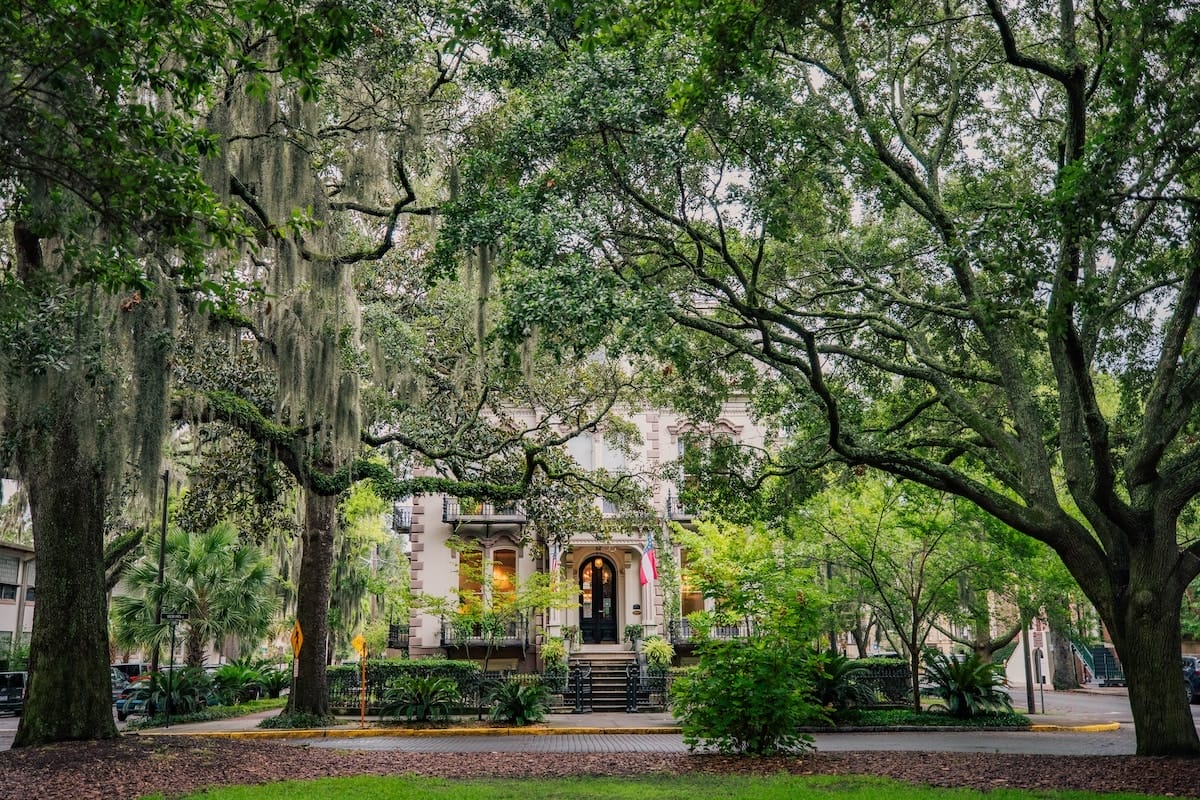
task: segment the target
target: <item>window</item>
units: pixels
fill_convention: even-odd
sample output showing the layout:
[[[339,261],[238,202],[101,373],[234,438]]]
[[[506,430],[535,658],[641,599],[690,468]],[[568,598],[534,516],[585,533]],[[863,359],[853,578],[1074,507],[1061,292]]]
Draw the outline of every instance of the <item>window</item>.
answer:
[[[36,601],[36,588],[32,586],[26,587],[26,602],[32,603]]]
[[[479,602],[482,598],[482,551],[475,549],[459,551],[459,591],[460,603],[465,607],[473,602]]]
[[[593,468],[593,436],[589,433],[584,433],[571,438],[566,445],[567,452],[578,464],[582,469],[589,470]]]
[[[4,600],[15,601],[17,594],[17,585],[6,583],[0,583],[0,600]]]
[[[689,556],[686,551],[681,554],[680,572],[681,576],[681,612],[684,617],[691,613],[704,610],[704,600],[702,592],[695,586],[689,565]]]
[[[19,577],[19,570],[20,562],[18,558],[7,556],[0,556],[0,584],[17,584]]]
[[[502,595],[510,598],[515,594],[517,578],[517,553],[513,550],[495,550],[492,555],[491,568],[493,593],[496,598]]]

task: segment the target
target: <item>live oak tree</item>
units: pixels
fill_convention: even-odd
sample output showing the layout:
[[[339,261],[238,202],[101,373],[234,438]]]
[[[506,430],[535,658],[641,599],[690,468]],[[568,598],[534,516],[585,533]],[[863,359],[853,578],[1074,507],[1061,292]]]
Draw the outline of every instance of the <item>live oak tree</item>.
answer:
[[[116,517],[127,477],[152,496],[165,424],[167,360],[180,297],[203,289],[207,302],[218,303],[229,282],[209,280],[222,272],[205,260],[211,245],[236,239],[241,230],[202,179],[200,164],[213,142],[196,122],[215,73],[273,70],[304,82],[317,58],[340,47],[344,17],[333,4],[314,14],[307,4],[278,0],[140,4],[17,0],[0,19],[0,132],[0,204],[5,224],[0,273],[0,461],[14,469],[28,491],[41,582],[31,644],[29,692],[14,746],[116,736],[112,719],[108,658],[104,541],[106,520]],[[260,49],[275,40],[275,59]]]
[[[1129,681],[1139,755],[1197,755],[1200,742],[1179,688],[1180,598],[1200,569],[1200,543],[1180,534],[1179,515],[1192,510],[1200,479],[1196,435],[1200,356],[1194,322],[1200,300],[1196,176],[1200,160],[1200,84],[1195,81],[1200,15],[1194,7],[1162,2],[886,4],[835,0],[797,4],[678,1],[535,7],[520,38],[494,37],[497,103],[477,157],[465,159],[454,244],[496,243],[511,273],[551,294],[574,296],[585,285],[602,320],[627,307],[667,357],[687,353],[688,331],[708,338],[728,363],[748,359],[757,371],[735,371],[737,388],[770,394],[790,419],[787,471],[838,461],[874,468],[966,499],[1014,529],[1052,546],[1089,598],[1111,636]],[[523,309],[528,324],[551,335],[569,320],[546,298]]]

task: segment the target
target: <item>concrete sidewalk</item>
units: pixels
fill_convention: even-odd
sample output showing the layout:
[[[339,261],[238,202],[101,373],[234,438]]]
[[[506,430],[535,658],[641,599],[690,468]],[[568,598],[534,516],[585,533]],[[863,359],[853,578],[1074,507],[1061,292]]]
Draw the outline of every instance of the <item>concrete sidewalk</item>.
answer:
[[[400,726],[381,725],[378,717],[368,716],[362,726],[358,717],[339,716],[342,724],[321,729],[304,731],[258,728],[259,721],[280,714],[278,708],[245,716],[215,721],[177,724],[167,728],[151,728],[136,732],[147,735],[204,735],[235,738],[355,738],[367,736],[422,737],[541,735],[680,734],[679,722],[667,712],[621,713],[549,714],[540,725],[521,727],[495,727],[484,721],[472,724],[469,718],[461,720],[469,724],[442,728],[413,728]],[[1122,725],[1110,717],[1061,708],[1056,705],[1045,711],[1029,715],[1034,732],[1051,731],[1103,732],[1117,730]],[[1055,692],[1058,699],[1070,696],[1068,692]]]

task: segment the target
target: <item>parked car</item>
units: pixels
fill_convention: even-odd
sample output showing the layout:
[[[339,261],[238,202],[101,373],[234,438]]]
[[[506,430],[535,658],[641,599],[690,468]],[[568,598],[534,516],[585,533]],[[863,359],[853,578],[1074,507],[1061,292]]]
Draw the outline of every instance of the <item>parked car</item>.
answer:
[[[151,714],[153,709],[149,702],[150,698],[150,687],[149,674],[131,680],[121,689],[114,703],[118,721],[125,721],[131,714]]]
[[[110,667],[110,677],[112,696],[114,703],[119,699],[121,693],[130,682],[130,680],[125,673],[115,667]]]
[[[26,687],[28,675],[26,672],[0,672],[0,712],[11,712],[18,716],[22,713],[26,691]]]
[[[1193,703],[1200,702],[1200,656],[1182,656],[1182,666],[1188,702]]]

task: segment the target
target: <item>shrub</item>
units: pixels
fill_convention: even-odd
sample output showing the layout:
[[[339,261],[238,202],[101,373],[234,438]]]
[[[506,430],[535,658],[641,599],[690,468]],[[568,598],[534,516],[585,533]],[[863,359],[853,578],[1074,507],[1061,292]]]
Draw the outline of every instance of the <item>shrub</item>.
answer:
[[[305,713],[289,713],[284,712],[277,716],[266,718],[259,723],[258,727],[268,729],[292,729],[303,730],[329,727],[340,723],[335,716],[331,715],[322,716]]]
[[[562,638],[548,638],[542,643],[541,653],[547,672],[551,667],[560,665],[565,667],[567,662],[567,651],[566,644]]]
[[[807,660],[813,687],[813,697],[819,705],[841,711],[856,706],[869,705],[874,698],[874,689],[863,681],[868,672],[867,667],[841,654],[812,653]]]
[[[748,641],[710,641],[701,646],[699,667],[673,680],[670,694],[675,715],[682,720],[685,744],[694,749],[698,744],[715,747],[722,752],[770,754],[811,748],[811,737],[798,733],[797,726],[822,718],[819,707],[814,703],[798,649],[774,637],[764,637]]]
[[[674,646],[660,636],[651,636],[643,641],[642,652],[645,656],[648,664],[651,668],[665,670],[670,666],[675,654]]]
[[[220,666],[212,675],[214,690],[222,704],[230,705],[243,703],[258,698],[263,691],[263,676],[258,669],[243,663],[232,662]]]
[[[974,653],[960,657],[950,656],[934,651],[925,654],[925,679],[934,686],[934,694],[943,700],[948,713],[960,719],[968,719],[981,712],[1001,709],[1013,712],[1010,696],[1003,688],[1005,681],[1003,666],[983,659]]]
[[[168,673],[160,672],[151,675],[149,686],[149,708],[162,712],[168,708],[167,701],[169,695],[170,701],[170,710],[172,714],[183,714],[196,711],[206,706],[212,691],[212,682],[207,673],[199,667],[188,667]]]
[[[278,668],[270,667],[260,671],[261,684],[268,697],[274,699],[279,698],[283,689],[291,687],[291,675],[288,670]]]
[[[507,681],[498,685],[492,692],[490,696],[492,707],[489,713],[489,719],[498,722],[506,722],[520,726],[541,721],[547,712],[549,704],[549,692],[541,683],[533,684],[514,681]]]
[[[385,692],[381,714],[404,718],[413,721],[443,720],[447,718],[459,699],[459,687],[453,680],[445,677],[410,675],[400,679]]]

